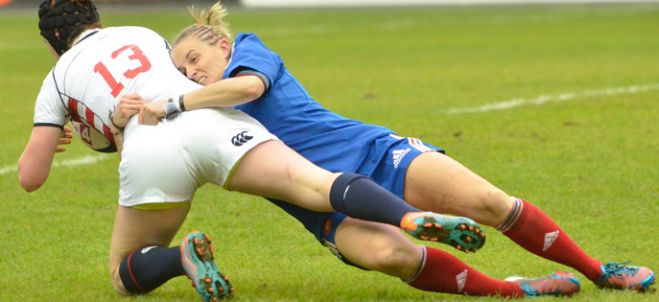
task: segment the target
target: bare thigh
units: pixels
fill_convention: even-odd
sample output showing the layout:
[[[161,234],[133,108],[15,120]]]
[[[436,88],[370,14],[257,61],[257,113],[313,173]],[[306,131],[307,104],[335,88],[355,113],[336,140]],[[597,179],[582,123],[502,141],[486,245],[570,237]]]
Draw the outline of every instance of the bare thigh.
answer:
[[[112,237],[110,252],[110,259],[109,266],[115,288],[120,293],[126,293],[118,273],[118,269],[122,260],[132,252],[147,246],[155,246],[168,247],[177,232],[184,221],[190,208],[190,204],[188,202],[186,205],[172,209],[162,210],[139,210],[123,206],[119,206],[116,213]]]
[[[338,250],[351,262],[363,268],[382,272],[405,280],[411,278],[418,268],[421,258],[421,247],[415,244],[408,238],[402,234],[399,229],[389,225],[346,217],[336,231],[335,239]]]
[[[503,222],[512,208],[512,201],[508,195],[455,160],[444,154],[435,152],[427,152],[419,156],[412,161],[408,169],[405,180],[405,200],[412,205],[421,209],[437,212],[469,217],[480,223],[492,226],[498,226]]]
[[[311,210],[322,212],[328,212],[332,210],[329,200],[329,191],[334,180],[338,175],[318,167],[291,149],[280,141],[273,140],[260,144],[248,152],[242,159],[228,181],[227,189],[246,193],[286,201]]]

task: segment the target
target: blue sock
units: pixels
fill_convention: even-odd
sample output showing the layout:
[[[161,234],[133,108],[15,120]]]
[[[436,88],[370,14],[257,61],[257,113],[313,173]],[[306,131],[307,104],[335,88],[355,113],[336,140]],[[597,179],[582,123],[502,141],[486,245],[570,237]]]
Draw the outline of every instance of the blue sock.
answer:
[[[330,192],[330,201],[334,210],[355,218],[377,222],[385,223],[399,227],[402,219],[404,215],[410,212],[421,212],[392,193],[386,190],[378,185],[368,177],[351,173],[344,173],[339,176],[332,185]]]
[[[185,274],[181,261],[180,251],[179,246],[168,248],[153,246],[136,251],[126,257],[120,264],[119,273],[125,289],[132,294],[144,294],[149,292],[163,284],[171,278]]]

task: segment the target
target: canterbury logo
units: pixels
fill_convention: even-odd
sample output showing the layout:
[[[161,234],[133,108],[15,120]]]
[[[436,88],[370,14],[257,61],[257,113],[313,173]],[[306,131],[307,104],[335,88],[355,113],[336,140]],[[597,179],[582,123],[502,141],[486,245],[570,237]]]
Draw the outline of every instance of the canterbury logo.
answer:
[[[469,270],[465,270],[460,273],[461,274],[456,275],[457,290],[458,292],[462,292],[464,289],[467,281],[468,271]]]
[[[552,232],[546,233],[544,239],[543,252],[548,250],[553,244],[555,242],[559,235],[559,231],[556,231]]]
[[[238,147],[241,146],[246,143],[254,137],[252,136],[247,135],[247,132],[249,131],[244,131],[240,133],[231,138],[233,139],[231,140],[233,145]]]

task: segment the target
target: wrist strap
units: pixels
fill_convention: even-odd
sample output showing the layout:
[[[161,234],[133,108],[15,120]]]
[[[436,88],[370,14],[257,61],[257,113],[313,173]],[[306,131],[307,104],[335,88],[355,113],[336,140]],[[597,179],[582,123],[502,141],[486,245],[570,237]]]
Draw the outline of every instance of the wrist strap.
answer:
[[[165,118],[168,119],[179,113],[181,111],[178,105],[178,102],[174,102],[174,98],[169,98],[166,104],[165,105]]]
[[[114,121],[113,118],[113,113],[115,112],[110,112],[109,117],[112,127],[116,128],[117,130],[122,131],[124,130],[125,126],[123,127],[118,126]]]
[[[184,96],[182,93],[178,98],[178,107],[181,112],[186,110],[184,103]]]

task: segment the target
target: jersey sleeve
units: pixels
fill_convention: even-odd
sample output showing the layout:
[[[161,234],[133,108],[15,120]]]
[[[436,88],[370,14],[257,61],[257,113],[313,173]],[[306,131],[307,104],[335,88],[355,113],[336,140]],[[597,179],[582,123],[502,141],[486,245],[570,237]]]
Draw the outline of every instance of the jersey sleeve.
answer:
[[[270,82],[267,76],[264,74],[255,70],[249,69],[245,69],[241,71],[239,71],[236,75],[236,76],[245,75],[251,75],[259,77],[264,84],[265,86],[265,90],[268,90],[270,86]]]
[[[34,126],[50,126],[63,127],[67,121],[67,110],[56,87],[51,73],[44,81],[36,100],[34,116]]]
[[[282,60],[277,54],[266,47],[256,35],[252,34],[241,34],[235,40],[231,61],[224,74],[225,78],[233,77],[242,74],[250,73],[260,77],[264,82],[266,87],[270,87],[275,81],[282,67]]]

